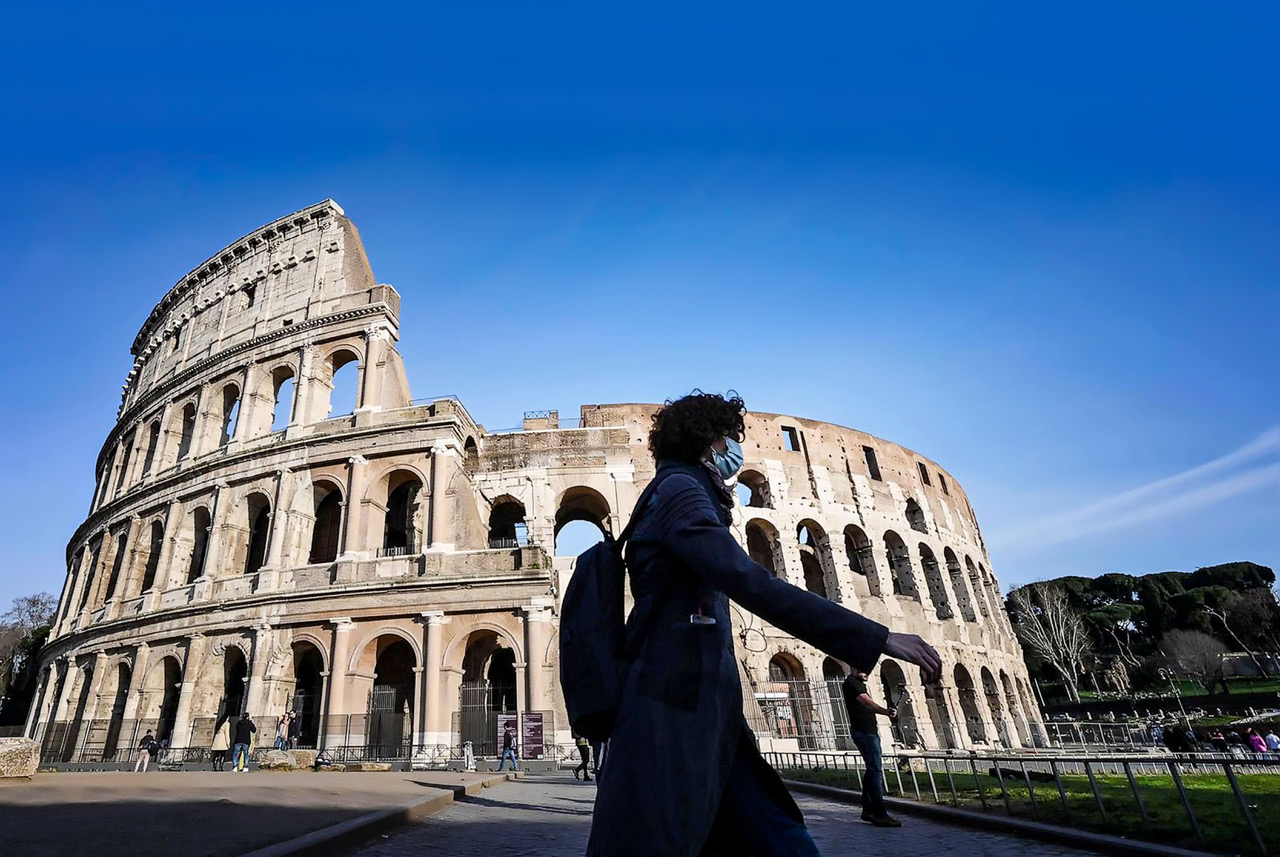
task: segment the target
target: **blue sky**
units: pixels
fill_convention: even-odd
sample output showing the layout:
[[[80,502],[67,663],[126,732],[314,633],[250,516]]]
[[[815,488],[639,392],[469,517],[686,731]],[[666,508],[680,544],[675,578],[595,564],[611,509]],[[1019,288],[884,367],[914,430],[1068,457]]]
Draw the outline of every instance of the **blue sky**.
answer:
[[[94,458],[114,416],[134,334],[157,299],[190,267],[263,222],[332,196],[359,225],[377,276],[403,293],[402,347],[415,396],[457,393],[488,427],[514,426],[524,410],[613,401],[655,401],[696,388],[740,390],[750,407],[844,423],[908,445],[944,464],[967,488],[1005,585],[1064,573],[1145,572],[1248,559],[1280,568],[1280,355],[1280,179],[1274,8],[1263,4],[929,5],[895,6],[471,4],[469,8],[312,3],[291,10],[218,4],[11,10],[0,38],[4,134],[0,134],[0,284],[11,319],[0,377],[12,399],[0,433],[0,606],[25,591],[60,588],[65,543],[89,506]]]

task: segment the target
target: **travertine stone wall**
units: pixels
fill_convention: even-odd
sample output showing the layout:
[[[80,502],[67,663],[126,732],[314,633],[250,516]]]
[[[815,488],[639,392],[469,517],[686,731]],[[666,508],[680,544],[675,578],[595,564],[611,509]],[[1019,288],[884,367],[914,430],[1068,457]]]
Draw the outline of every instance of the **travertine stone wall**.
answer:
[[[404,738],[436,757],[466,736],[465,703],[486,680],[503,705],[552,717],[556,739],[569,744],[556,678],[556,613],[574,558],[554,555],[555,536],[570,521],[585,520],[618,533],[654,469],[645,444],[654,404],[587,405],[571,428],[554,412],[530,414],[522,431],[486,432],[456,399],[413,402],[397,349],[399,293],[375,280],[355,227],[335,203],[326,201],[261,227],[200,264],[165,295],[138,332],[117,423],[102,446],[91,510],[68,544],[68,572],[28,734],[47,736],[55,724],[96,721],[156,723],[175,745],[207,746],[213,719],[236,708],[275,715],[300,693],[320,743],[351,743],[351,720],[391,707],[404,718]],[[900,630],[921,633],[944,653],[948,676],[941,686],[924,688],[916,671],[882,661],[875,678],[903,698],[910,728],[926,746],[1026,745],[1041,721],[974,513],[960,484],[938,464],[898,445],[856,430],[797,417],[751,413],[733,532],[752,555],[776,573]],[[758,706],[752,722],[785,746],[790,725],[769,720],[802,713],[769,701],[795,692],[783,682],[839,676],[843,665],[740,611],[740,655]],[[333,378],[342,370],[356,372],[353,412],[331,413]]]

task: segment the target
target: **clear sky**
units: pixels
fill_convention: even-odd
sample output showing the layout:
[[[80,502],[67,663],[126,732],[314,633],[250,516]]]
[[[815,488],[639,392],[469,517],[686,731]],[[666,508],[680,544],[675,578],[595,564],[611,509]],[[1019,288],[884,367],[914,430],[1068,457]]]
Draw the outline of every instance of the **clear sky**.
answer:
[[[188,269],[259,224],[332,196],[359,225],[377,277],[403,294],[402,347],[415,397],[456,392],[487,427],[516,426],[524,410],[616,401],[657,401],[697,388],[741,391],[750,408],[802,415],[864,429],[937,459],[967,488],[1004,585],[1060,574],[1141,573],[1247,559],[1280,568],[1280,146],[1274,4],[988,4],[330,4],[315,2],[277,11],[270,5],[24,4],[8,10],[1,34],[0,281],[8,323],[1,378],[9,398],[0,436],[0,608],[20,593],[61,587],[66,543],[89,506],[94,458],[114,418],[134,336],[152,306]]]

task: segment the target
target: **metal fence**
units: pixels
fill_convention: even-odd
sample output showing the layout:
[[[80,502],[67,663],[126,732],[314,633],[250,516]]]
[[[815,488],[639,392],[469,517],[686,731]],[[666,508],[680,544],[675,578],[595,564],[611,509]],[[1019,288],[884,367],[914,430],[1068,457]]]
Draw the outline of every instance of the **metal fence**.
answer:
[[[1280,775],[1280,754],[1255,754],[1245,759],[1217,753],[1086,756],[1042,753],[924,753],[908,751],[884,753],[882,770],[885,793],[896,797],[1006,815],[1025,815],[1051,823],[1109,828],[1120,813],[1137,814],[1142,838],[1165,839],[1188,832],[1197,844],[1205,844],[1206,836],[1194,806],[1196,789],[1228,786],[1241,819],[1240,832],[1249,836],[1262,854],[1270,853],[1254,814],[1259,796],[1246,794],[1239,780],[1238,774]],[[765,759],[779,772],[859,790],[866,767],[859,753],[765,752]],[[1168,777],[1186,823],[1184,828],[1157,827],[1142,792],[1150,784],[1140,786],[1140,778]],[[1071,804],[1063,777],[1087,777],[1091,802]],[[1124,777],[1127,799],[1118,805],[1114,788],[1105,799],[1099,777]],[[826,776],[814,777],[814,772],[824,772]]]

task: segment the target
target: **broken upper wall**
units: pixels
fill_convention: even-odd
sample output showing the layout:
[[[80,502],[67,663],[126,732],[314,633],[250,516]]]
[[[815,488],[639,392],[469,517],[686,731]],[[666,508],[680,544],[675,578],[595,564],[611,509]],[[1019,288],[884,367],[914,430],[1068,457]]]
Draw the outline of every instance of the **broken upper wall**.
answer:
[[[189,367],[243,343],[350,308],[380,302],[388,303],[391,316],[398,317],[399,300],[393,288],[377,285],[356,228],[334,201],[326,200],[265,225],[224,248],[182,278],[155,306],[130,348],[136,359],[124,387],[122,410],[156,386]]]

